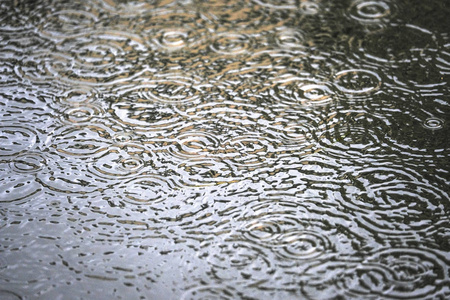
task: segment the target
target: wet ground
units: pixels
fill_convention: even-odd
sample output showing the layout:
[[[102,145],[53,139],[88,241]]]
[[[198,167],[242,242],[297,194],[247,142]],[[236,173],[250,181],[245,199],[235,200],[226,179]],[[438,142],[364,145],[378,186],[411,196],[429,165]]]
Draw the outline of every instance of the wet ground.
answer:
[[[444,299],[450,297],[450,241],[449,152],[450,3],[438,0],[333,1],[273,0],[235,1],[154,1],[96,0],[46,1],[2,0],[0,6],[0,299]]]

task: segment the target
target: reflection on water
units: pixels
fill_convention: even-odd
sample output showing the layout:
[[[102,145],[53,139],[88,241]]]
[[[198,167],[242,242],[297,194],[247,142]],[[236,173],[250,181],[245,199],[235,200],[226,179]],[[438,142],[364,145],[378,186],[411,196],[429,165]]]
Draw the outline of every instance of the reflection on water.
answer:
[[[448,20],[450,8],[444,1],[392,0],[301,1],[279,0],[227,1],[19,0],[0,3],[0,299],[307,299],[442,299],[450,297],[449,115],[450,31]]]

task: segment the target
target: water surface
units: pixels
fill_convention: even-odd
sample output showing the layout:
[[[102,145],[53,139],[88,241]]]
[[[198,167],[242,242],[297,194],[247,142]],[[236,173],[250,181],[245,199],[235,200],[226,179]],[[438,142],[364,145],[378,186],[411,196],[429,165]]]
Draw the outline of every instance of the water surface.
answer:
[[[40,0],[4,0],[0,6],[0,299],[444,299],[450,297],[449,97],[450,53],[450,6],[444,1],[387,0],[326,1],[260,0],[246,1]]]

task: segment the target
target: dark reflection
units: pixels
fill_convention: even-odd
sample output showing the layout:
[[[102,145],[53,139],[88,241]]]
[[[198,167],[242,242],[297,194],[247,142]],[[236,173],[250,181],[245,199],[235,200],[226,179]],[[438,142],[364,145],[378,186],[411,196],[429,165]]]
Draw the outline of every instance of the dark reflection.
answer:
[[[0,3],[0,299],[445,299],[449,294],[450,239],[449,154],[449,89],[450,59],[449,8],[445,1],[287,0],[215,1],[189,0],[132,1],[122,0],[39,0],[7,0]]]

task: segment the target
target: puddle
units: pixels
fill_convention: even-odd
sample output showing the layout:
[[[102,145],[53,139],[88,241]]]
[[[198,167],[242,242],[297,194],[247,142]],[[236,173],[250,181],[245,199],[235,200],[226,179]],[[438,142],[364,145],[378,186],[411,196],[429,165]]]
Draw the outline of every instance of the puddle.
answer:
[[[143,1],[101,0],[7,1],[0,3],[0,298],[7,299],[425,299],[447,298],[450,293],[450,204],[448,175],[450,158],[449,119],[450,40],[448,18],[450,7],[441,1],[294,0],[212,1],[183,0]]]

